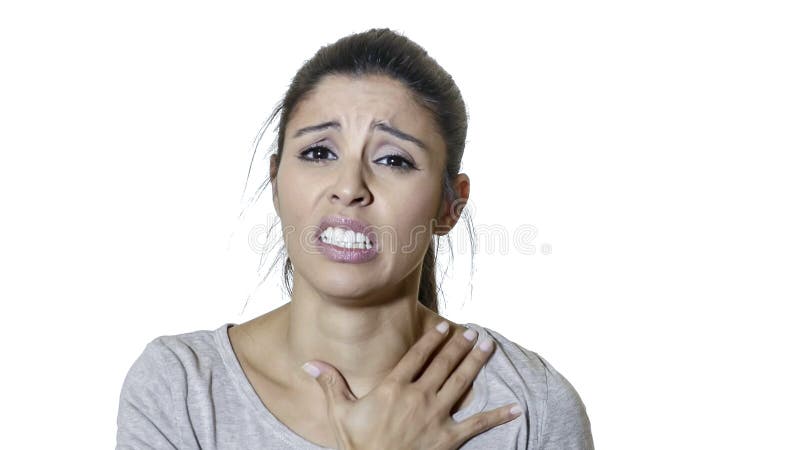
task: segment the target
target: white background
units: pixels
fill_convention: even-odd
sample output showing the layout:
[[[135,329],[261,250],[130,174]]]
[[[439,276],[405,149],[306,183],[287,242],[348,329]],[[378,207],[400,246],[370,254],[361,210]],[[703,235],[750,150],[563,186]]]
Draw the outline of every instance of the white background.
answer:
[[[224,3],[134,2],[19,2],[0,6],[0,182],[3,220],[0,237],[3,361],[0,389],[4,448],[110,448],[114,446],[119,389],[128,368],[152,338],[246,321],[286,302],[274,275],[257,290],[259,256],[248,247],[248,231],[271,215],[271,202],[260,202],[238,221],[254,136],[299,66],[321,46],[370,27],[391,27],[419,43],[453,75],[467,103],[471,121],[463,169],[471,178],[475,225],[508,231],[535,226],[534,252],[479,248],[469,296],[469,253],[457,253],[443,313],[454,321],[480,323],[541,354],[573,383],[587,406],[597,449],[798,449],[798,279],[800,75],[798,9],[789,1],[537,2],[524,7],[496,1],[485,7],[427,2]],[[263,176],[264,159],[255,159],[254,172]]]

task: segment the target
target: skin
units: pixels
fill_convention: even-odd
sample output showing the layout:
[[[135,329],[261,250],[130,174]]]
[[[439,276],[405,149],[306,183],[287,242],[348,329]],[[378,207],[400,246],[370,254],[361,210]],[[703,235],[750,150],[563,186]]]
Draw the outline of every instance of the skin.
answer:
[[[271,412],[298,434],[321,445],[336,447],[325,410],[325,397],[317,382],[302,370],[301,364],[315,358],[336,366],[357,398],[369,392],[386,376],[423,333],[445,319],[419,303],[417,298],[424,255],[433,234],[446,234],[459,218],[448,213],[451,205],[442,202],[441,176],[446,158],[445,146],[431,114],[412,99],[410,91],[400,82],[384,76],[350,77],[332,74],[324,78],[314,91],[296,106],[288,123],[279,171],[273,154],[270,169],[275,179],[272,192],[274,206],[281,219],[285,244],[294,268],[294,285],[291,301],[266,314],[229,329],[232,345],[249,380]],[[325,215],[345,215],[394,232],[380,234],[378,256],[369,262],[356,264],[331,261],[321,253],[311,251],[309,233]],[[426,149],[369,126],[378,120],[419,139]],[[341,124],[340,129],[329,128],[294,138],[297,129],[335,120]],[[456,176],[454,190],[463,202],[469,197],[469,178],[463,173]],[[419,170],[402,171],[389,167],[407,165],[391,155],[399,155]],[[451,324],[449,339],[460,339],[466,328]],[[467,405],[473,396],[469,390],[452,411]],[[330,149],[307,152],[316,142]],[[300,157],[319,159],[319,163],[301,160]]]

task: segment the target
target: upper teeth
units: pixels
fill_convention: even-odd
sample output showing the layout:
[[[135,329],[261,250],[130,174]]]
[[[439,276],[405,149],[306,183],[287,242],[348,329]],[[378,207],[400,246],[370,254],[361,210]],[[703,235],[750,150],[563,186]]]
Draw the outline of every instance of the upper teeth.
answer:
[[[373,245],[369,239],[362,233],[343,228],[335,227],[329,227],[320,235],[323,242],[347,248],[363,248],[370,249]]]

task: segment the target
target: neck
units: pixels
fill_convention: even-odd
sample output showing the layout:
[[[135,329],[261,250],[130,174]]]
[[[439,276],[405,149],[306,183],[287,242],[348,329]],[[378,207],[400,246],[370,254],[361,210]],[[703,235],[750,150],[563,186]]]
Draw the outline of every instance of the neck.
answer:
[[[371,302],[361,302],[356,306],[324,298],[296,283],[291,302],[281,307],[286,320],[280,320],[284,327],[281,331],[288,365],[305,381],[297,380],[303,383],[316,382],[305,374],[300,367],[304,362],[314,359],[326,362],[338,369],[347,382],[352,392],[359,398],[374,388],[396,365],[414,343],[441,318],[435,313],[419,303],[415,289],[413,295],[404,294],[391,296],[391,301]]]

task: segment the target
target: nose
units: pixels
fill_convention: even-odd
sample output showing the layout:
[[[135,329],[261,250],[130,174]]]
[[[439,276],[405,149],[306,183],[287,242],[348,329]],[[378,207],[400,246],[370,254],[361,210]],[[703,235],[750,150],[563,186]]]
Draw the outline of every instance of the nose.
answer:
[[[373,199],[372,195],[365,183],[360,161],[354,161],[350,163],[343,162],[340,166],[341,169],[335,183],[331,188],[330,199],[332,203],[339,203],[343,206],[365,206],[371,203]]]

